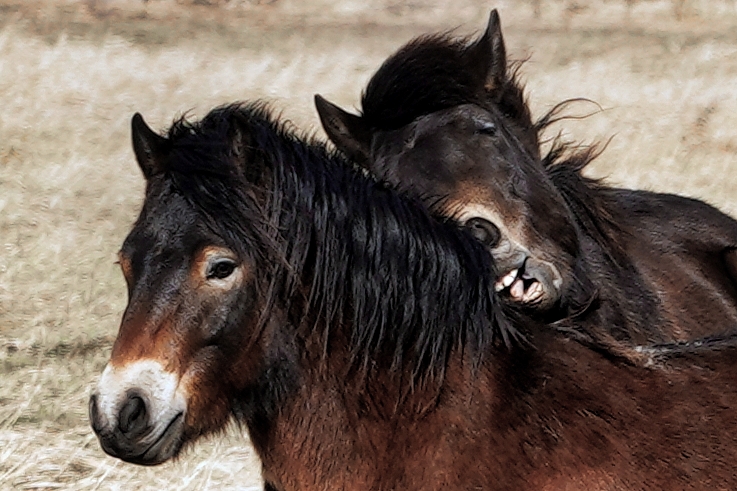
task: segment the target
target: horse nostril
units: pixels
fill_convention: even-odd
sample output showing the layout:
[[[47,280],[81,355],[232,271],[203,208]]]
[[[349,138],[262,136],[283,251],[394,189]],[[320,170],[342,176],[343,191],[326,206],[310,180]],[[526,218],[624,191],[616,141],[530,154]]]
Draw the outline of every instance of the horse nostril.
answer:
[[[465,222],[465,226],[473,236],[489,248],[493,248],[497,246],[501,239],[501,232],[498,227],[491,222],[485,219],[479,217],[475,217]]]
[[[102,428],[99,415],[99,411],[97,405],[97,395],[91,395],[88,408],[91,425],[94,431],[99,433]]]
[[[148,415],[145,402],[140,396],[129,396],[127,400],[123,405],[119,413],[119,418],[118,425],[121,432],[125,435],[130,437],[141,433],[148,426]]]

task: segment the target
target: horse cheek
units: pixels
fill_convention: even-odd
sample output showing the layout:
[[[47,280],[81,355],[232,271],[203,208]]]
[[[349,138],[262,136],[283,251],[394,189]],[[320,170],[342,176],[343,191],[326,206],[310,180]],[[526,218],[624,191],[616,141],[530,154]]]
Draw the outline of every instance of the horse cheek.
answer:
[[[187,409],[185,423],[193,437],[218,431],[226,425],[229,418],[231,405],[228,396],[228,388],[227,377],[222,376],[226,369],[223,357],[216,346],[210,346],[199,351],[187,369],[181,382],[187,402]]]

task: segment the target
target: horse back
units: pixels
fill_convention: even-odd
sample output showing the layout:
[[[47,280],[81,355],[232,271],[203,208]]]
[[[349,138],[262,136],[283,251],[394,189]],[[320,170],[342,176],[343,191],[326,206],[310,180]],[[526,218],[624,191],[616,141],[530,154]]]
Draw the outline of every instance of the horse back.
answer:
[[[674,340],[686,340],[737,329],[737,221],[712,206],[701,201],[676,195],[617,189],[611,193],[611,206],[617,222],[622,228],[621,243],[646,282],[657,295]]]

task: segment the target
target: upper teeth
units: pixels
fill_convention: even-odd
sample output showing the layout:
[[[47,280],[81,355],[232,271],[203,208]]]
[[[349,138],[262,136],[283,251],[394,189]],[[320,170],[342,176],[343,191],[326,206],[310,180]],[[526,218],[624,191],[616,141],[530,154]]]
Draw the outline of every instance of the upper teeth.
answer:
[[[518,269],[514,269],[508,273],[500,280],[496,282],[495,287],[495,291],[498,292],[506,288],[513,284],[517,277]]]
[[[502,282],[504,285],[506,287],[510,286],[515,280],[517,276],[518,270],[519,269],[515,269],[510,272],[504,277],[502,278]]]
[[[525,290],[524,278],[533,278],[526,273],[518,277],[519,273],[519,269],[514,269],[505,275],[495,283],[494,289],[498,293],[505,289],[509,288],[509,294],[515,301],[528,302],[536,301],[544,295],[543,286],[537,281],[533,281],[527,290]]]

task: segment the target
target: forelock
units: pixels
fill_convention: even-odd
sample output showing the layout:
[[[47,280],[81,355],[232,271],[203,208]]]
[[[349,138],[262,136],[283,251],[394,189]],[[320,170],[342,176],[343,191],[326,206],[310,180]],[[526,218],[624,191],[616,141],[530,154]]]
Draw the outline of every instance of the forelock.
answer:
[[[465,55],[471,45],[466,38],[452,38],[447,33],[420,37],[410,42],[385,61],[370,81],[362,97],[362,110],[364,120],[371,129],[392,130],[402,127],[419,117],[444,109],[468,103],[484,103],[483,82],[478,80],[478,76],[474,67],[470,66]]]

